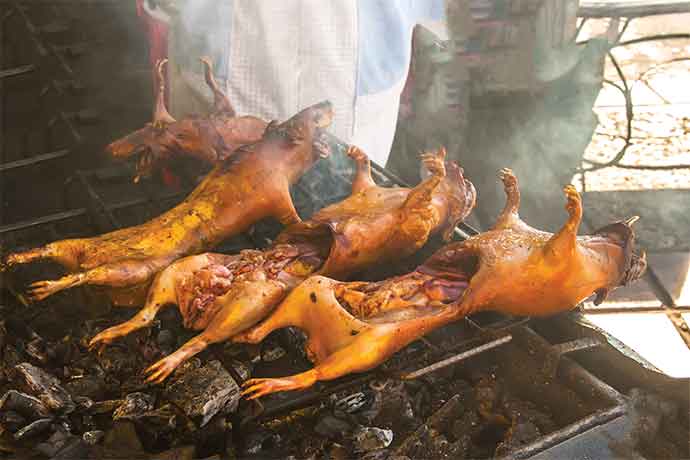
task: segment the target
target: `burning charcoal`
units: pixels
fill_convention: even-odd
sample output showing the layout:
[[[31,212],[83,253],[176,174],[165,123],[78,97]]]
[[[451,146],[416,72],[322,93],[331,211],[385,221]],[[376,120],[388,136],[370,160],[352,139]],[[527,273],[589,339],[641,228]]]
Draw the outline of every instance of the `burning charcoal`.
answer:
[[[50,429],[53,423],[53,419],[49,418],[42,418],[44,419],[39,419],[31,423],[15,433],[13,437],[17,440],[22,440],[33,437],[37,436],[44,433]]]
[[[456,394],[438,410],[427,419],[427,425],[431,428],[443,433],[450,431],[451,423],[462,415],[463,407],[460,395]]]
[[[39,418],[44,418],[49,417],[50,413],[49,409],[38,399],[32,396],[13,390],[9,390],[0,400],[0,411],[10,410],[18,412],[30,420],[35,420]]]
[[[86,432],[82,435],[82,439],[89,445],[93,445],[97,444],[104,438],[105,434],[103,431],[97,430],[93,430],[95,431],[90,431]]]
[[[67,413],[71,412],[75,407],[70,395],[60,384],[59,380],[41,369],[34,366],[28,363],[23,363],[16,366],[15,368],[24,378],[28,386],[49,409],[60,411]]]
[[[177,378],[173,377],[164,390],[164,395],[168,400],[182,409],[189,418],[202,427],[215,415],[222,411],[230,412],[235,410],[240,398],[240,388],[228,372],[224,369],[219,361],[216,360],[208,363],[203,367],[186,372]]]
[[[389,446],[393,439],[393,432],[390,430],[382,429],[375,427],[359,427],[353,434],[353,441],[356,452],[368,452],[385,448]]]
[[[45,441],[36,445],[35,449],[46,456],[50,457],[54,456],[69,443],[74,441],[77,437],[63,430],[58,429]]]
[[[124,400],[117,399],[119,400],[112,400],[100,401],[95,403],[88,409],[90,413],[96,415],[100,414],[104,414],[113,412],[123,404]]]
[[[17,412],[9,410],[0,413],[0,425],[5,429],[11,432],[15,432],[27,424],[27,419]]]
[[[116,409],[113,415],[113,420],[135,420],[141,417],[146,412],[154,408],[155,399],[153,396],[139,392],[135,392],[127,395],[121,406]]]
[[[267,362],[272,362],[277,360],[281,358],[286,355],[286,351],[281,347],[277,345],[270,345],[262,349],[261,357],[262,361]]]
[[[348,422],[330,415],[327,415],[318,421],[314,429],[315,432],[320,435],[332,439],[343,439],[352,431],[352,427]]]

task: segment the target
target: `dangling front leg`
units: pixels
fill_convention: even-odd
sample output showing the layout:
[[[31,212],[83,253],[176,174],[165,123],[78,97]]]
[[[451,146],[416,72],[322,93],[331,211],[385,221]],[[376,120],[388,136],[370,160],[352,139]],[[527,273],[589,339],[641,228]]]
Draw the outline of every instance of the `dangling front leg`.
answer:
[[[370,160],[366,154],[356,146],[352,145],[348,147],[347,154],[350,158],[354,160],[356,164],[356,171],[352,183],[352,190],[351,194],[355,194],[363,190],[367,189],[376,185],[371,176],[371,167]]]
[[[544,247],[544,253],[547,258],[556,258],[561,259],[563,256],[571,254],[576,248],[577,233],[583,214],[582,203],[580,195],[573,185],[569,185],[564,188],[564,192],[567,200],[566,209],[569,215],[568,219],[558,233],[554,234]]]
[[[275,306],[285,296],[285,287],[280,283],[274,281],[250,282],[244,288],[242,293],[238,294],[232,290],[225,296],[220,297],[215,301],[225,305],[212,319],[207,328],[200,334],[194,337],[173,353],[160,360],[144,371],[147,375],[146,382],[161,383],[181,364],[206,348],[211,344],[225,341],[261,321]]]

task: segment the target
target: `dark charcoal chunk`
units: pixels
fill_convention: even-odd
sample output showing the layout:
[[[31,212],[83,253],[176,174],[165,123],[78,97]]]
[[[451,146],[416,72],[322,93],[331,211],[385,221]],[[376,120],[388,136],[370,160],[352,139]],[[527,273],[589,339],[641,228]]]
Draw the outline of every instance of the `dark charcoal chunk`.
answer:
[[[267,362],[272,362],[277,360],[281,358],[286,355],[286,351],[281,347],[277,345],[272,345],[269,343],[268,345],[263,347],[261,354],[262,361]]]
[[[414,415],[415,413],[412,407],[412,401],[403,383],[387,380],[380,390],[375,391],[372,404],[365,410],[360,413],[359,417],[362,424],[369,425],[383,426],[396,430],[405,428],[416,423]]]
[[[155,401],[154,396],[139,392],[128,394],[122,404],[113,412],[113,420],[117,420],[121,419],[126,420],[136,420],[143,416],[143,414],[153,409]]]
[[[251,377],[251,375],[253,368],[250,364],[237,360],[232,360],[231,363],[232,369],[236,372],[237,376],[241,378],[243,382],[247,380]]]
[[[55,353],[53,349],[49,349],[41,337],[37,337],[26,344],[25,349],[26,354],[35,360],[44,365],[48,363],[51,359],[55,357]]]
[[[17,412],[8,410],[0,413],[0,425],[4,428],[11,432],[15,432],[27,424],[27,419]]]
[[[320,419],[314,428],[315,432],[320,435],[332,439],[344,439],[352,430],[352,426],[347,421],[328,415],[327,415]]]
[[[103,399],[106,393],[107,386],[104,379],[99,376],[87,376],[71,380],[64,385],[65,389],[70,393],[74,400],[78,397],[86,397],[97,401]]]
[[[50,410],[39,399],[21,392],[14,390],[10,390],[4,395],[0,401],[0,411],[12,410],[19,413],[30,420],[35,420],[39,418],[45,418],[50,416]]]
[[[106,458],[99,455],[93,455],[92,452],[93,447],[86,443],[81,438],[77,438],[70,442],[54,456],[51,460],[67,460],[99,458]],[[126,457],[120,456],[119,458],[128,458]],[[109,457],[113,459],[117,457]]]
[[[21,440],[32,437],[37,436],[46,432],[50,429],[53,423],[53,419],[49,418],[43,418],[35,421],[18,431],[14,435],[15,440]]]
[[[128,421],[117,421],[109,431],[105,434],[104,443],[105,447],[112,450],[119,450],[125,457],[130,454],[142,452],[143,448],[140,440],[137,434],[133,423]]]
[[[104,414],[113,412],[124,403],[124,400],[118,399],[116,400],[107,400],[94,403],[90,408],[89,406],[88,412],[95,415]]]
[[[137,353],[133,353],[118,347],[108,347],[100,354],[97,357],[99,364],[106,374],[113,376],[130,375],[138,372],[141,367],[139,361],[141,356]]]
[[[37,445],[35,449],[46,456],[52,457],[67,445],[78,438],[62,429],[58,429],[45,441]]]
[[[85,432],[82,436],[83,441],[90,445],[94,445],[99,443],[105,436],[104,432],[100,430],[91,431]]]
[[[348,451],[344,446],[337,443],[333,443],[328,450],[327,458],[330,460],[348,460],[351,456]]]
[[[479,416],[475,411],[468,411],[463,414],[464,415],[453,423],[452,432],[454,439],[461,439],[464,435],[468,435],[472,437],[478,435],[481,430],[483,425]]]
[[[460,395],[456,394],[438,410],[427,419],[427,423],[431,429],[432,428],[440,432],[445,433],[450,430],[452,421],[458,418],[462,415],[463,409],[462,401]]]
[[[56,411],[68,413],[75,409],[75,405],[69,394],[61,385],[58,379],[39,368],[28,363],[22,363],[15,367],[24,379],[31,390],[48,408]]]
[[[352,414],[369,407],[373,401],[373,396],[371,393],[367,394],[363,392],[358,392],[349,395],[335,402],[335,410],[349,414]]]
[[[208,363],[203,367],[189,371],[177,377],[173,377],[164,390],[165,398],[181,408],[189,418],[193,420],[199,427],[203,427],[213,416],[221,412],[228,413],[236,409],[240,396],[240,388],[232,377],[222,366],[220,362],[216,360]]]
[[[167,355],[173,351],[175,347],[175,337],[173,333],[169,329],[164,329],[159,332],[156,339],[158,346],[163,353]]]
[[[353,443],[356,451],[361,452],[368,452],[385,448],[389,446],[393,439],[393,432],[390,430],[382,429],[375,427],[359,427],[353,434]]]
[[[413,459],[420,458],[450,459],[463,458],[468,447],[469,437],[455,443],[450,443],[446,437],[425,424],[410,435],[405,440],[398,448],[394,454],[408,457]]]
[[[273,449],[280,443],[281,437],[277,434],[264,429],[259,429],[251,432],[246,438],[243,453],[247,455],[255,455],[265,449]]]
[[[150,456],[150,460],[193,460],[196,454],[196,450],[195,446],[185,446],[176,448]]]

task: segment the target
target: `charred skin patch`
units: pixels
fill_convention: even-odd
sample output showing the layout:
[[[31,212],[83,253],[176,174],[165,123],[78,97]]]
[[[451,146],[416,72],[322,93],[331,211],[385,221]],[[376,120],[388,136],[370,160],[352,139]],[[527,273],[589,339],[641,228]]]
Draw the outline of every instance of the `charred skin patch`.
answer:
[[[317,301],[317,297],[315,293],[313,292],[311,292],[309,296],[312,303],[316,303]]]

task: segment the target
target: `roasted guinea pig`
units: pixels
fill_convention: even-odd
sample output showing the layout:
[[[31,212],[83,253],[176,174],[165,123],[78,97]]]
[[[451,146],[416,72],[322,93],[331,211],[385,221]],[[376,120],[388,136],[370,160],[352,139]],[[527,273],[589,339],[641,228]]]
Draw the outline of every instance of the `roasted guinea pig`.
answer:
[[[242,147],[236,153],[217,165],[185,200],[169,211],[146,223],[90,238],[62,240],[31,250],[8,255],[3,262],[4,269],[39,259],[52,259],[65,267],[71,274],[53,281],[40,281],[30,285],[29,298],[40,300],[60,290],[86,284],[110,287],[109,292],[114,303],[121,305],[142,304],[147,287],[155,274],[179,258],[210,249],[225,239],[242,232],[261,219],[272,216],[285,225],[301,222],[289,194],[289,187],[320,158],[328,156],[329,149],[323,129],[330,125],[333,116],[331,103],[323,102],[303,110],[284,123],[271,125],[259,142]]]
[[[261,139],[267,126],[265,121],[253,116],[237,116],[228,98],[218,85],[213,75],[211,61],[207,58],[200,59],[205,67],[205,79],[214,96],[214,104],[212,112],[209,116],[189,116],[178,121],[171,116],[165,107],[164,96],[165,91],[163,68],[167,60],[158,61],[154,75],[159,81],[159,90],[157,95],[152,123],[106,146],[106,152],[115,159],[125,159],[138,155],[135,183],[141,178],[149,176],[161,168],[168,167],[175,160],[187,158],[195,160],[191,163],[187,162],[184,166],[195,166],[198,170],[208,169],[232,155],[240,146],[256,142]]]
[[[299,327],[308,334],[307,353],[317,365],[310,371],[283,378],[252,379],[246,382],[243,394],[251,400],[273,392],[306,388],[320,380],[331,380],[350,373],[366,371],[379,365],[403,347],[433,330],[475,312],[489,310],[528,316],[548,315],[569,310],[594,293],[600,302],[610,290],[639,278],[646,268],[645,258],[634,254],[634,235],[630,226],[634,219],[609,225],[589,236],[576,236],[583,212],[579,193],[571,185],[565,188],[569,218],[558,233],[552,234],[536,230],[525,223],[518,217],[519,193],[516,179],[510,170],[502,170],[502,178],[507,196],[507,204],[492,230],[442,248],[414,272],[380,282],[340,282],[321,276],[311,277],[295,288],[265,321],[234,338],[238,342],[257,343],[274,330],[289,326]]]
[[[277,237],[273,246],[263,251],[247,250],[236,255],[204,254],[181,259],[161,272],[154,281],[145,306],[130,320],[102,332],[92,339],[90,346],[94,347],[108,343],[135,330],[148,326],[162,307],[177,304],[182,315],[185,327],[203,332],[148,369],[149,381],[161,382],[181,363],[213,343],[227,340],[264,319],[292,288],[312,274],[317,273],[343,279],[349,275],[373,264],[401,258],[411,254],[427,242],[430,235],[441,231],[447,237],[458,222],[466,217],[474,207],[476,195],[473,185],[463,177],[461,170],[454,162],[445,167],[445,149],[423,155],[423,160],[432,176],[414,188],[381,188],[371,179],[369,159],[358,148],[350,147],[347,153],[357,164],[351,196],[314,214],[310,220],[290,226]]]

